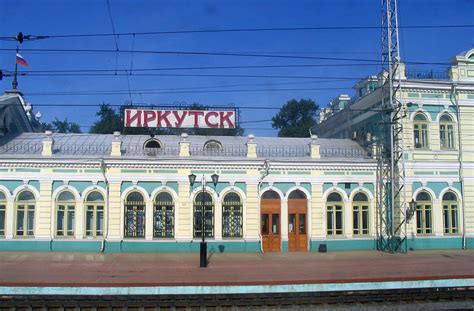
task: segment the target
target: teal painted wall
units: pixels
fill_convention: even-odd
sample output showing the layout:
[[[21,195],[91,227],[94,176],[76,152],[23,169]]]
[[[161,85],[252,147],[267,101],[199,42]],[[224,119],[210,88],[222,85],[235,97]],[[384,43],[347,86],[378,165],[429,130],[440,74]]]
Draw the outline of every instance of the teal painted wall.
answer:
[[[281,182],[277,182],[273,184],[274,187],[280,190],[284,194],[287,196],[288,195],[287,193],[290,188],[295,187],[296,184],[295,183]]]
[[[311,195],[312,192],[312,188],[311,183],[301,183],[300,186],[307,190]]]
[[[281,250],[283,252],[288,252],[288,241],[282,241]]]
[[[333,184],[331,183],[324,183],[323,186],[323,193],[327,191],[329,188],[333,187]]]
[[[34,188],[39,191],[40,189],[40,184],[38,180],[31,180],[27,183]]]
[[[92,185],[92,182],[88,181],[70,181],[69,184],[69,186],[73,187],[80,193],[81,193],[88,187]]]
[[[137,186],[144,188],[148,193],[149,194],[151,194],[156,188],[161,187],[162,183],[158,181],[142,181],[137,183]]]
[[[133,184],[133,183],[128,181],[124,181],[123,183],[122,181],[121,188],[121,192],[123,195],[124,190],[134,185]]]
[[[178,182],[170,181],[172,182],[167,182],[166,185],[167,186],[174,190],[179,196],[179,189]]]
[[[52,190],[53,192],[60,187],[64,185],[64,182],[62,181],[55,180],[54,182],[53,180],[52,186]]]
[[[246,183],[242,182],[237,182],[233,185],[236,185],[234,186],[240,189],[245,193],[247,193],[247,187]]]
[[[4,186],[11,192],[15,189],[23,184],[23,182],[22,181],[14,180],[1,180],[0,183],[0,185],[2,185]]]
[[[408,250],[416,250],[439,249],[462,249],[462,237],[444,237],[442,238],[424,238],[408,239]]]
[[[351,240],[337,240],[315,241],[310,241],[310,251],[317,252],[320,244],[326,244],[327,248],[327,252],[336,251],[343,251],[366,250],[376,250],[376,243],[375,239],[371,240],[363,240],[353,239]]]

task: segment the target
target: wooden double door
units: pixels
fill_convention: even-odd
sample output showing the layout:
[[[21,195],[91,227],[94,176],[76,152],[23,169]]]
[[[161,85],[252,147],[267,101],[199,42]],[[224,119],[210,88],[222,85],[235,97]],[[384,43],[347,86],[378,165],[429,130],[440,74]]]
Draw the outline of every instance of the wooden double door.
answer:
[[[308,251],[307,226],[307,199],[291,199],[291,197],[288,201],[288,251]]]
[[[261,226],[262,246],[264,252],[275,252],[281,250],[281,224],[280,226],[281,218],[281,201],[278,199],[261,199]]]

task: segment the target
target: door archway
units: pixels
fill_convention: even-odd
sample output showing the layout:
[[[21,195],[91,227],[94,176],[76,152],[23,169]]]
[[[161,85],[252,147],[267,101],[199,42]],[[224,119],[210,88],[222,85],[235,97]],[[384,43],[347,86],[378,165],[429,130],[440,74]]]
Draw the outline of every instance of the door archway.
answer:
[[[264,192],[261,198],[261,224],[262,246],[264,252],[276,252],[281,250],[281,228],[280,224],[281,214],[281,199],[278,193],[272,190],[267,190],[269,191]]]
[[[307,251],[307,240],[308,242],[307,233],[307,200],[306,195],[302,191],[298,190],[293,190],[290,194],[288,198],[288,251]]]

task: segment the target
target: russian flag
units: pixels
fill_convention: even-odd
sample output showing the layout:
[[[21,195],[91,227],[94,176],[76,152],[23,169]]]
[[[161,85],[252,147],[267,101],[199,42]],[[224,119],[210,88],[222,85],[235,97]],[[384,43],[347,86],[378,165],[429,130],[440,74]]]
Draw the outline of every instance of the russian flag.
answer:
[[[16,63],[24,66],[28,66],[28,64],[24,58],[18,53],[16,55]]]

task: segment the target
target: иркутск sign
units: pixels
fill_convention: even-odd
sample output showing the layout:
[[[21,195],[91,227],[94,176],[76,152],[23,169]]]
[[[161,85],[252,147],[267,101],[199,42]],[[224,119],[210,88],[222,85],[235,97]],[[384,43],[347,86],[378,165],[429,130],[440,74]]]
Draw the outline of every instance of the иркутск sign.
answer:
[[[124,123],[125,127],[148,127],[153,128],[157,127],[168,128],[236,128],[236,112],[233,110],[167,110],[145,109],[125,109]]]

